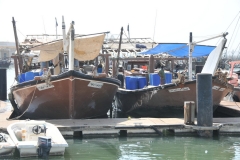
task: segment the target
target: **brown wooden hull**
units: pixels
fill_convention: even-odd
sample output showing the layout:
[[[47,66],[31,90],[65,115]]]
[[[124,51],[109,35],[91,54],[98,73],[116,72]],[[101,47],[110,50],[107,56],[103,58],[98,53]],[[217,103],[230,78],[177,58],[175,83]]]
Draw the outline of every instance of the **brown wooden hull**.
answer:
[[[240,87],[234,87],[233,94],[232,92],[232,97],[235,102],[240,102]]]
[[[60,76],[59,78],[52,78],[51,82],[54,87],[43,90],[40,90],[35,86],[43,84],[46,82],[36,81],[28,82],[16,86],[12,88],[12,93],[18,109],[21,116],[21,118],[40,119],[71,119],[92,118],[102,116],[106,114],[112,105],[112,101],[120,83],[120,82],[114,79],[107,78],[95,79],[88,75],[79,74],[74,71],[70,71],[70,72]],[[95,85],[89,85],[91,84],[97,84]]]
[[[174,85],[176,84],[166,84],[163,86],[158,86],[151,88],[147,88],[136,90],[128,90],[119,88],[116,94],[115,103],[116,108],[120,109],[123,113],[137,117],[182,117],[184,112],[183,113],[183,109],[184,101],[192,101],[196,102],[196,81],[195,80],[187,82],[183,84]],[[233,89],[233,86],[229,84],[225,84],[221,82],[217,79],[213,79],[212,83],[213,87],[212,91],[213,95],[213,109],[215,110],[218,105],[223,98]]]

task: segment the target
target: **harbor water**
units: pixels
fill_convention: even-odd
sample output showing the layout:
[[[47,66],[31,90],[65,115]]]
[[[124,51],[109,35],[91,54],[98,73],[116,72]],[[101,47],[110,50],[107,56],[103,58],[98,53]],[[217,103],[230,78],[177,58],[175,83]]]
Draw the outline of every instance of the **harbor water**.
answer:
[[[124,137],[114,138],[110,136],[107,138],[72,138],[66,137],[67,142],[70,146],[66,150],[64,156],[50,156],[49,159],[54,159],[79,160],[77,159],[86,160],[103,160],[101,159],[108,160],[152,160],[154,159],[181,160],[240,160],[240,138],[232,136],[220,136],[211,138],[191,137],[166,136],[152,137]],[[14,83],[15,71],[12,64],[7,71],[7,90]],[[12,157],[7,157],[4,159],[20,159],[17,150]],[[28,159],[35,159],[31,157],[32,158],[21,158],[25,160]],[[109,118],[110,122],[112,120]]]
[[[175,137],[171,136],[169,137],[150,137],[146,138],[141,137],[113,138],[103,138],[81,139],[66,139],[70,147],[66,148],[64,156],[50,156],[49,159],[53,159],[76,160],[80,159],[83,160],[156,160],[160,159],[167,160],[240,160],[240,137],[231,137],[222,136],[210,139],[206,138],[192,137]],[[17,152],[15,152],[14,159],[19,157]],[[35,159],[31,157],[32,158],[21,158],[25,160],[28,159]]]

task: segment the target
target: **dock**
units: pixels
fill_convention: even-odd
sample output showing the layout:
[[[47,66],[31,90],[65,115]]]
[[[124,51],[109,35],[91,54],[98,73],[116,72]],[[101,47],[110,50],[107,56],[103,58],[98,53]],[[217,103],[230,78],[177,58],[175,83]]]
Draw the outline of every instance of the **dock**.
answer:
[[[197,131],[202,130],[213,130],[214,135],[240,135],[240,117],[213,118],[213,123],[212,127],[205,127],[197,126],[196,117],[195,120],[195,125],[184,125],[184,118],[127,118],[113,118],[91,119],[68,119],[48,120],[44,120],[57,126],[61,133],[65,136],[78,136],[83,138],[92,137],[119,137],[123,136],[127,137],[132,136],[158,136],[171,135],[178,136],[197,135]],[[0,132],[7,132],[7,126],[17,121],[24,121],[22,120],[7,120],[11,113],[11,111],[6,111],[1,113],[0,114]],[[240,110],[237,106],[233,107],[236,102],[221,102],[222,107],[224,103],[226,108],[229,106],[234,109],[240,111]],[[240,102],[236,104],[240,106]]]

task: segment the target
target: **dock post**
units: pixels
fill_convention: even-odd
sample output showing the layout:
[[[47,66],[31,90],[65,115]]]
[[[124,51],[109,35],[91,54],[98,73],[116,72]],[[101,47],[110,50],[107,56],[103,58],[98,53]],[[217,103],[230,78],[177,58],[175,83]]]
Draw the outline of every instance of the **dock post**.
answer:
[[[0,100],[4,101],[7,100],[7,77],[6,72],[7,74],[6,70],[8,69],[4,68],[2,69],[0,69],[0,78],[1,76],[0,81],[0,89],[1,87],[0,92]]]
[[[107,76],[108,78],[109,76],[108,74],[109,70],[109,58],[110,54],[105,54],[105,72]]]
[[[116,77],[116,62],[114,57],[112,60],[112,77]],[[118,69],[118,68],[117,67],[117,69]]]
[[[194,125],[195,115],[195,102],[193,101],[185,101],[184,104],[184,124],[190,125]]]
[[[152,54],[149,58],[149,73],[154,73],[154,58]]]
[[[197,103],[197,125],[199,126],[212,127],[213,121],[213,109],[212,90],[212,74],[203,73],[199,73],[198,75],[197,73],[197,79],[196,84],[197,82],[196,91],[196,95],[197,95],[196,99]],[[199,136],[206,137],[212,137],[213,135],[213,131],[211,130],[199,130],[198,133]]]

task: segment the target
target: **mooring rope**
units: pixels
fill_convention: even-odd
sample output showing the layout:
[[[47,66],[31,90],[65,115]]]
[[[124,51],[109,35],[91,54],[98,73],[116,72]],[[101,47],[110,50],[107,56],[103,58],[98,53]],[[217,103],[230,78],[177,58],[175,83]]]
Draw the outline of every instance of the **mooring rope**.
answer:
[[[21,115],[10,119],[8,117],[7,120],[16,120],[22,117],[30,107],[31,102],[32,104],[33,97],[34,97],[37,86],[36,85],[38,84],[38,80],[36,84],[35,83],[35,88],[31,99],[27,108]]]

